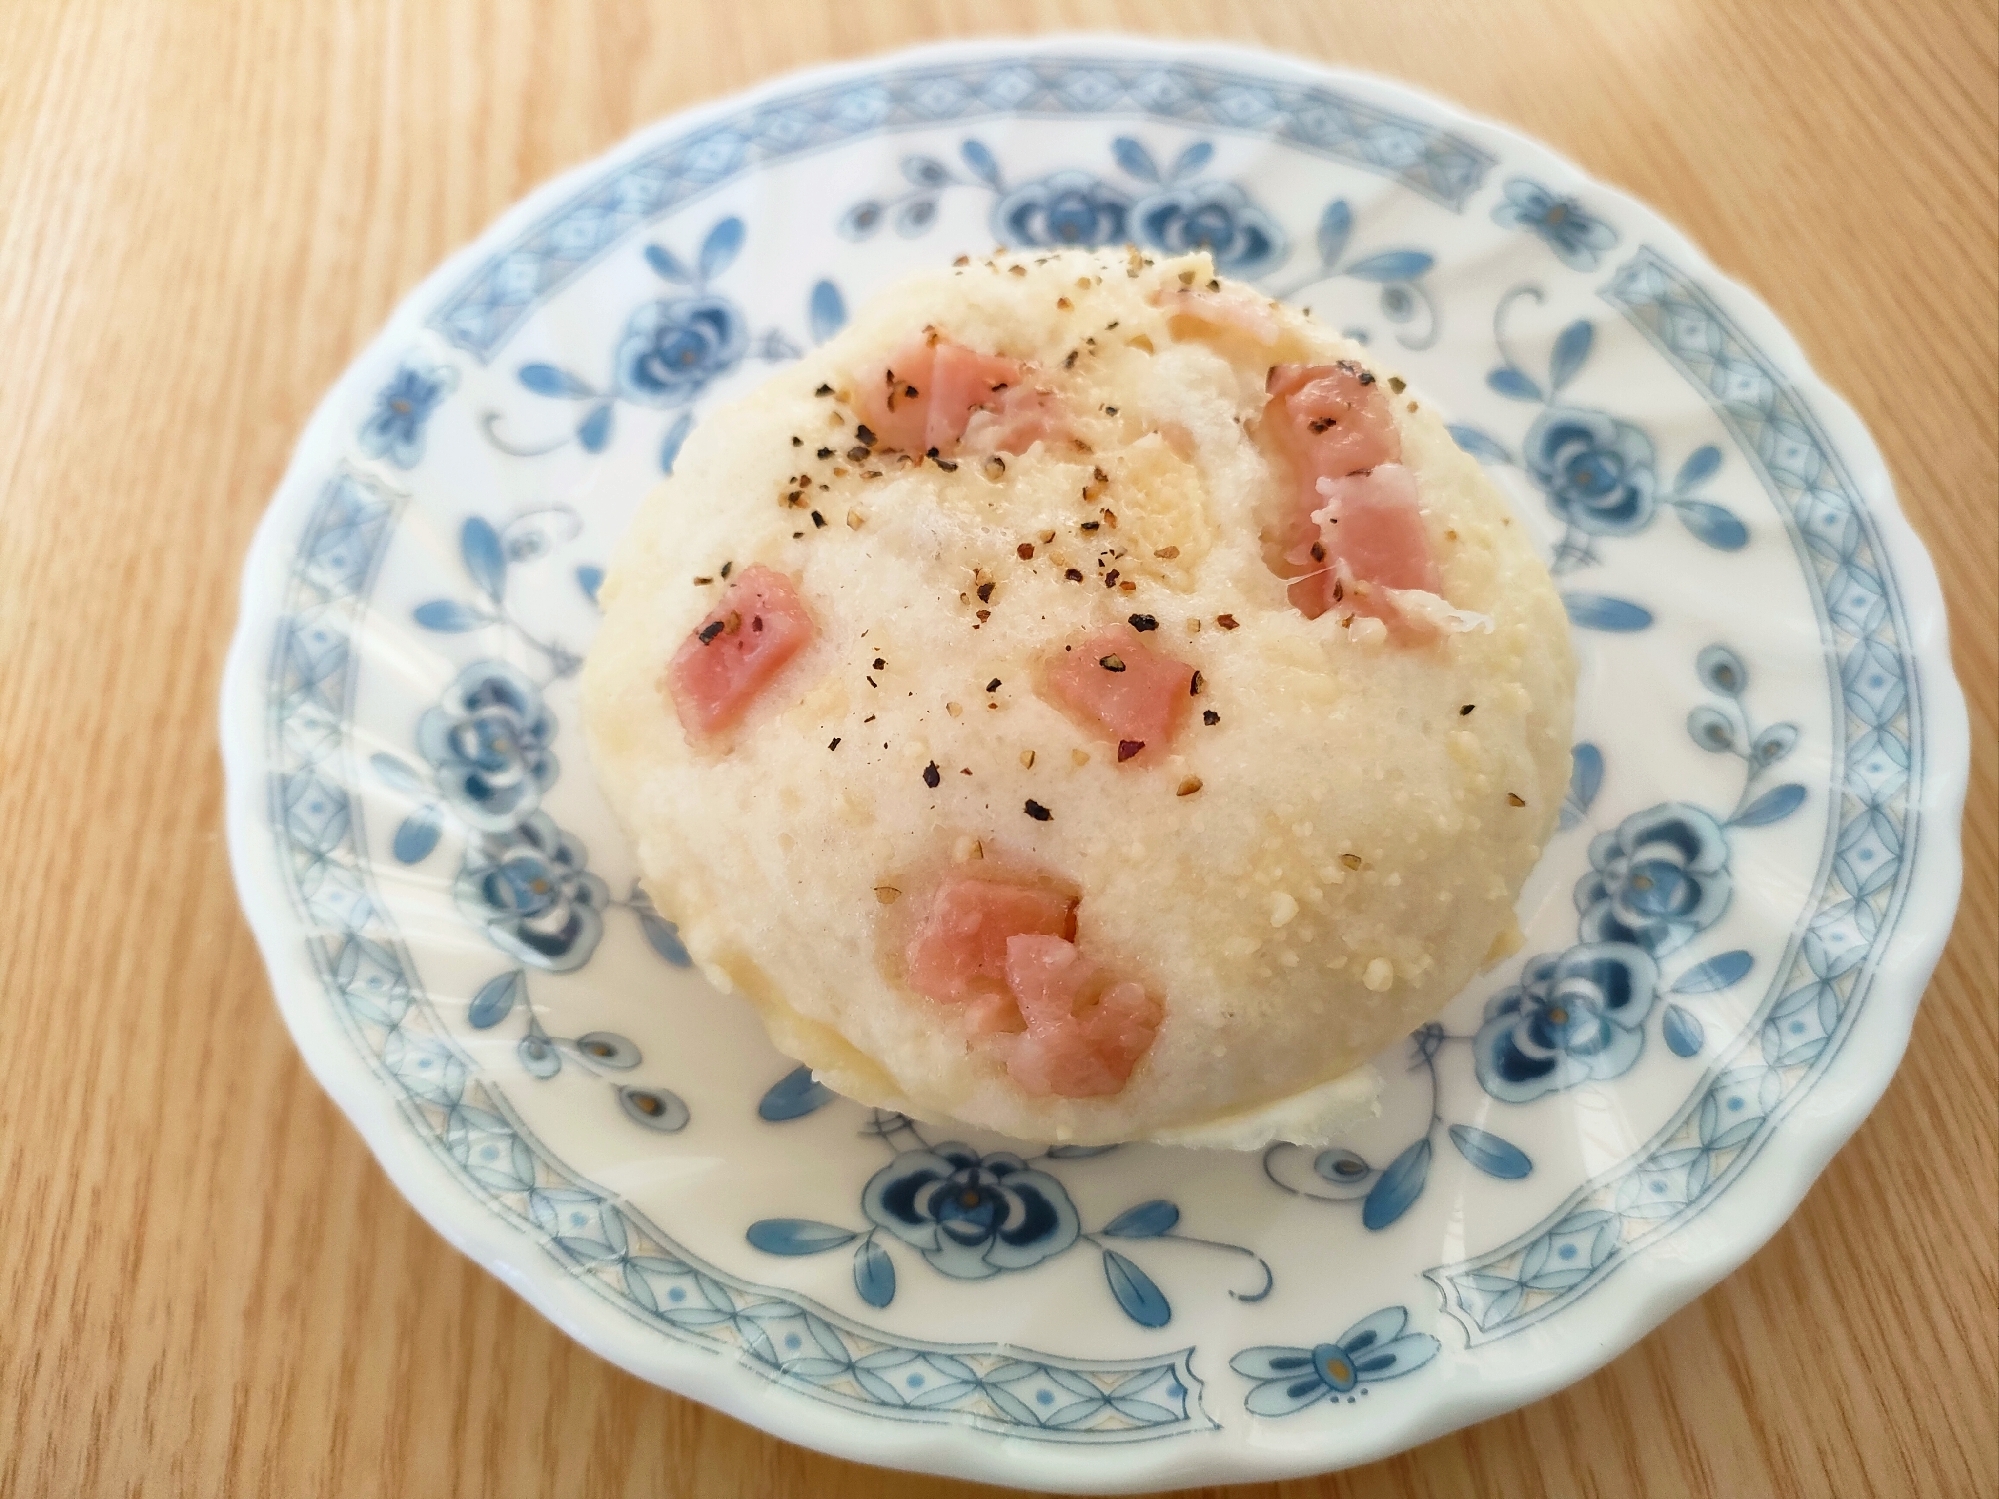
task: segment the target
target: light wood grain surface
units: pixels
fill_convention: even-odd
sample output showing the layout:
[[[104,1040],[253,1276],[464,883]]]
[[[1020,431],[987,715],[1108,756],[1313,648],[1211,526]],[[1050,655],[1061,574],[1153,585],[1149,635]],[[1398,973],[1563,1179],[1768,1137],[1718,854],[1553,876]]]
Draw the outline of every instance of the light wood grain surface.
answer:
[[[1873,428],[1943,575],[1976,739],[1964,905],[1896,1084],[1790,1223],[1748,1266],[1593,1378],[1554,1398],[1369,1469],[1237,1495],[1990,1495],[1999,1491],[1999,1004],[1995,1004],[1995,566],[1999,23],[1990,0],[1565,0],[844,0],[246,3],[223,0],[4,0],[0,22],[0,1204],[0,1495],[956,1496],[989,1491],[825,1460],[637,1382],[580,1350],[436,1237],[398,1197],[291,1050],[230,886],[213,707],[243,549],[309,410],[406,289],[524,191],[652,118],[794,66],[941,36],[1083,27],[1231,37],[1398,75],[1521,127],[1660,208],[1769,301]]]

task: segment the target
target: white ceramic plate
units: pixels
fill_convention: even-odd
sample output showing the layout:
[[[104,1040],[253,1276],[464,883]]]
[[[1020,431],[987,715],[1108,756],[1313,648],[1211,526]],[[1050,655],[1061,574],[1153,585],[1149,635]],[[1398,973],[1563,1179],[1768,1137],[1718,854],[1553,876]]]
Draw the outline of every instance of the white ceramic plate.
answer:
[[[222,703],[232,857],[283,1013],[310,1065],[421,1213],[576,1338],[624,1367],[795,1441],[861,1460],[1048,1489],[1123,1490],[1301,1474],[1373,1459],[1554,1390],[1601,1364],[1744,1259],[1775,1229],[1887,1084],[1956,903],[1967,734],[1936,582],[1867,434],[1768,312],[1654,215],[1531,142],[1387,82],[1228,48],[1082,39],[947,47],[798,76],[659,124],[531,196],[408,298],[314,416],[254,544]],[[1584,664],[1570,805],[1521,903],[1528,946],[1380,1064],[1391,1080],[1383,1115],[1337,1150],[1238,1156],[1135,1147],[1021,1158],[997,1139],[952,1140],[832,1097],[770,1048],[747,1011],[692,978],[671,927],[646,906],[576,737],[575,668],[595,626],[594,586],[627,518],[699,413],[841,325],[849,306],[903,272],[970,249],[1129,239],[1168,249],[1208,243],[1223,267],[1388,349],[1445,404],[1553,559]]]

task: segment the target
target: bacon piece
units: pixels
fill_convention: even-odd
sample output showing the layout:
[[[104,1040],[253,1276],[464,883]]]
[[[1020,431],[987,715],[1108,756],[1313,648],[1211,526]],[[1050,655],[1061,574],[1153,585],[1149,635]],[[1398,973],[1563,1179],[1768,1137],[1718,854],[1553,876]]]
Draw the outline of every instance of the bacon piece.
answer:
[[[1053,659],[1044,674],[1046,695],[1084,726],[1119,747],[1119,762],[1155,761],[1167,754],[1192,702],[1193,667],[1145,644],[1141,634],[1128,623],[1095,633]]]
[[[982,450],[1020,453],[1037,440],[1058,436],[1063,429],[1060,407],[1048,393],[1030,386],[1034,366],[1004,356],[985,354],[940,337],[934,343],[921,339],[899,352],[880,375],[860,379],[855,401],[863,423],[874,433],[879,446],[919,455],[935,450],[939,457],[951,458],[969,438]]]
[[[1013,1080],[1029,1093],[1077,1098],[1115,1094],[1125,1086],[1138,1062],[1152,1044],[1164,1014],[1161,1005],[1136,981],[1118,980],[1085,957],[1072,942],[1048,934],[1011,937],[1006,946],[1006,980],[1026,1024],[1026,1033],[1008,1046],[1007,1065]]]
[[[1292,603],[1311,619],[1335,609],[1384,619],[1394,637],[1413,642],[1434,635],[1414,614],[1396,609],[1392,594],[1403,589],[1439,593],[1441,577],[1424,523],[1413,473],[1401,465],[1401,442],[1383,387],[1358,364],[1346,361],[1331,365],[1278,365],[1269,370],[1263,427],[1272,446],[1290,470],[1293,491],[1275,538],[1279,574],[1295,579],[1288,592]]]
[[[1188,317],[1219,331],[1242,334],[1258,345],[1266,347],[1275,345],[1283,334],[1283,326],[1268,305],[1262,301],[1234,292],[1214,292],[1204,288],[1170,287],[1161,290],[1152,300],[1172,317]]]
[[[939,888],[921,924],[904,952],[910,986],[933,999],[952,1004],[992,996],[1004,997],[1008,941],[1024,934],[1074,937],[1076,899],[1046,886],[960,875],[948,878]],[[1007,1001],[997,1013],[982,1005],[975,1015],[975,1029],[1004,1029],[1013,1007]]]
[[[784,667],[811,641],[816,629],[790,578],[759,563],[743,570],[728,587],[717,606],[678,648],[667,669],[662,683],[689,739],[705,739],[734,726]]]

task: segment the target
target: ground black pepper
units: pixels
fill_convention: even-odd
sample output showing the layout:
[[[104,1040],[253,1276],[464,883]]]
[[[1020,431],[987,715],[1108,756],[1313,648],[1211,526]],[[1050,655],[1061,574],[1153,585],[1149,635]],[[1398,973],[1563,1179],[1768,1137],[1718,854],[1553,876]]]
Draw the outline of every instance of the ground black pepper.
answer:
[[[941,779],[941,774],[935,761],[931,761],[922,772],[922,778],[927,787],[934,789],[939,786]]]
[[[1024,805],[1025,814],[1038,821],[1045,822],[1052,820],[1052,811],[1033,799],[1028,799]]]
[[[1157,630],[1159,626],[1156,617],[1147,614],[1135,613],[1128,617],[1128,622],[1134,630],[1143,633]]]

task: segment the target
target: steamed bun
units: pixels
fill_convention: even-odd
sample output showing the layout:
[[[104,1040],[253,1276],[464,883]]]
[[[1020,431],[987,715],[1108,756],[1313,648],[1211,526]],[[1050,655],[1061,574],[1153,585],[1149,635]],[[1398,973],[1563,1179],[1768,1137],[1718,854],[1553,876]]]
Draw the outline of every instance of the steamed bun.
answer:
[[[1317,1139],[1369,1106],[1365,1083],[1341,1082],[1517,940],[1512,903],[1553,827],[1566,781],[1575,668],[1556,591],[1501,495],[1416,392],[1364,348],[1215,275],[1204,254],[1155,261],[1133,252],[1000,256],[913,278],[884,293],[841,335],[701,424],[639,513],[600,592],[607,614],[583,676],[585,726],[601,786],[632,836],[646,888],[709,980],[755,1005],[776,1044],[853,1099],[1038,1141]]]

